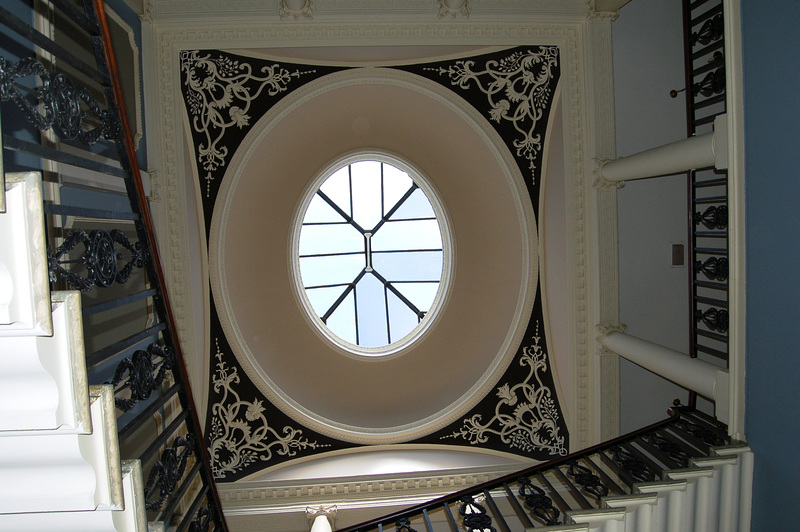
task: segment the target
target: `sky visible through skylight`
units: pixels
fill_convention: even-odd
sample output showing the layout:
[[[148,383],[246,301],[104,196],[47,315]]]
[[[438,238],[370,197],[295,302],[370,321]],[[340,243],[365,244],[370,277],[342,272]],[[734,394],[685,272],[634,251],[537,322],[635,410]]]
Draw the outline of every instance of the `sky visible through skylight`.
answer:
[[[415,329],[431,307],[438,291],[443,269],[443,250],[441,230],[432,206],[426,195],[405,172],[387,163],[365,160],[346,165],[330,175],[312,198],[303,220],[299,242],[299,264],[304,289],[314,311],[334,334],[346,342],[364,347],[382,347],[399,341]]]

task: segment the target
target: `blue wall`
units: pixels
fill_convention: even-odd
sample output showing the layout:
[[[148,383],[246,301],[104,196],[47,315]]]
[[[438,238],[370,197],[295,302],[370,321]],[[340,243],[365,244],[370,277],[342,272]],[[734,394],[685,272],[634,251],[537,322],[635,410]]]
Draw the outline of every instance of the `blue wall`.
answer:
[[[800,526],[800,393],[800,231],[800,58],[800,2],[789,0],[766,2],[762,0],[742,0],[742,24],[744,59],[747,242],[747,406],[746,433],[756,459],[752,531],[797,531]]]

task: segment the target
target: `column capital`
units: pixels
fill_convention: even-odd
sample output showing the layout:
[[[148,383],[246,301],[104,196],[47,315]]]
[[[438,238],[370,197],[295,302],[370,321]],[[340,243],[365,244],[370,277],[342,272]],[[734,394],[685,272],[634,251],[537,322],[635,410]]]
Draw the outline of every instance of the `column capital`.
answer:
[[[336,514],[338,509],[336,505],[329,505],[331,506],[306,507],[306,515],[311,527],[311,532],[326,530],[326,528],[317,526],[318,518],[327,521],[327,530],[332,530],[336,519]]]
[[[602,347],[600,354],[608,354],[602,351],[608,351],[603,344],[606,336],[612,332],[627,333],[627,325],[622,323],[602,323],[595,326],[598,333],[596,340]]]
[[[595,166],[593,172],[594,178],[593,187],[599,189],[609,189],[613,188],[620,189],[624,187],[626,183],[624,180],[615,181],[606,179],[602,174],[602,166],[613,160],[613,158],[595,158],[594,160]]]

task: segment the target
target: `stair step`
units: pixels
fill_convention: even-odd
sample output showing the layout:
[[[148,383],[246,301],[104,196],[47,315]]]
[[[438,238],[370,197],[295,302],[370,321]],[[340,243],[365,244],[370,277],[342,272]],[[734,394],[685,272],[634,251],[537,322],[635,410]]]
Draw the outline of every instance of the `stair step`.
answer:
[[[46,532],[58,530],[60,532],[149,532],[143,493],[144,489],[140,460],[122,461],[121,467],[124,509],[118,510],[100,509],[92,511],[24,513],[0,515],[0,529],[18,532]]]
[[[654,530],[656,519],[657,504],[659,499],[658,494],[635,494],[623,496],[607,497],[603,500],[603,506],[607,508],[619,509],[625,511],[625,525],[624,530],[629,531],[645,532]]]
[[[79,293],[75,291],[64,291],[51,294],[53,331],[53,336],[28,336],[0,338],[3,353],[10,355],[0,358],[0,437],[20,435],[18,431],[33,430],[55,430],[85,434],[91,432],[91,419],[82,332],[83,328]]]
[[[624,508],[620,509],[616,508],[603,508],[599,509],[592,509],[567,512],[568,518],[576,524],[584,524],[588,525],[590,531],[605,532],[624,532],[626,512]]]
[[[92,430],[91,434],[66,434],[55,431],[32,431],[23,435],[0,438],[0,468],[3,472],[3,480],[0,484],[0,513],[58,512],[63,511],[89,511],[97,509],[122,509],[123,495],[115,410],[113,399],[113,388],[109,385],[89,387]]]
[[[45,336],[52,334],[50,311],[49,281],[45,240],[41,177],[40,172],[6,173],[4,186],[6,212],[0,215],[0,257],[0,336],[18,336],[22,335]]]

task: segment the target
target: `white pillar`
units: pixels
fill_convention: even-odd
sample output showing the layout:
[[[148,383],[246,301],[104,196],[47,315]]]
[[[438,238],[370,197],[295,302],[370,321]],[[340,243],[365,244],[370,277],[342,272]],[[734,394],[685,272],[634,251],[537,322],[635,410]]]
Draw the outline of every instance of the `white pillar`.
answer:
[[[718,419],[723,420],[727,411],[727,372],[722,368],[648,341],[616,331],[610,331],[601,337],[601,342],[606,348],[635,363],[675,383],[716,401]]]
[[[310,532],[332,532],[332,527],[327,515],[323,514],[315,516]]]
[[[600,177],[609,182],[618,182],[679,173],[698,168],[715,167],[719,169],[727,169],[727,131],[725,115],[721,115],[715,119],[715,132],[696,136],[640,152],[633,155],[612,160],[602,165],[600,169]]]

